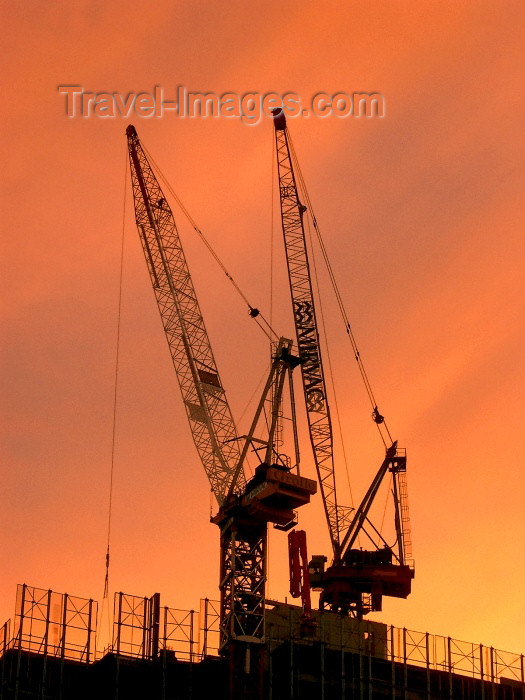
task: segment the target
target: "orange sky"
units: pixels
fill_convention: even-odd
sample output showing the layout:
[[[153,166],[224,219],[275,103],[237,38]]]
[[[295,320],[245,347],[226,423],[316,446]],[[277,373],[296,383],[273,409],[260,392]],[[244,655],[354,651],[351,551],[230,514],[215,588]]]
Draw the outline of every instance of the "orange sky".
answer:
[[[125,119],[67,118],[58,85],[77,84],[96,92],[152,91],[155,84],[174,94],[177,84],[194,91],[295,92],[307,99],[316,92],[379,91],[386,99],[384,119],[295,118],[288,124],[366,366],[391,430],[407,450],[416,577],[409,601],[388,601],[376,620],[524,652],[525,518],[523,514],[524,473],[520,445],[525,410],[523,357],[525,344],[523,270],[524,101],[522,93],[525,13],[522,2],[254,3],[181,3],[85,2],[58,5],[32,2],[4,5],[3,140],[2,446],[0,623],[13,614],[16,584],[21,582],[100,600],[103,586],[113,402],[113,382],[125,157]],[[134,226],[128,198],[110,588],[144,596],[159,590],[166,605],[197,608],[199,597],[216,597],[219,534],[209,522],[210,494],[190,436]],[[268,119],[253,127],[228,119],[179,119],[169,112],[161,119],[133,118],[140,136],[253,304],[268,309],[272,174],[272,125]],[[267,344],[202,246],[182,224],[190,265],[224,382],[235,414],[239,416],[267,365]],[[339,332],[331,347],[354,494],[362,495],[382,456],[348,346]],[[273,598],[287,595],[285,537],[272,532],[269,593]],[[291,333],[282,251],[276,222],[276,325],[282,334]],[[327,550],[319,501],[302,515],[311,554]],[[305,471],[312,470],[305,445]]]

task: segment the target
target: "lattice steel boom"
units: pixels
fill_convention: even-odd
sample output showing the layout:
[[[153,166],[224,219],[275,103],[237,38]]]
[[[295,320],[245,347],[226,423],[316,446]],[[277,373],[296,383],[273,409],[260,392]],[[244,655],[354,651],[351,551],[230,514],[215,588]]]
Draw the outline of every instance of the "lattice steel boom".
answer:
[[[194,440],[218,504],[222,505],[231,485],[240,455],[235,426],[217,368],[172,212],[141,145],[134,127],[130,125],[126,130],[130,163],[136,221],[151,280]],[[240,470],[234,487],[241,492],[245,486],[245,475]]]
[[[340,532],[333,455],[333,435],[324,374],[305,235],[303,218],[306,208],[300,201],[290,151],[284,115],[282,111],[274,117],[282,225],[299,355],[304,360],[301,371],[311,441],[321,494],[329,530],[335,561],[340,557]]]

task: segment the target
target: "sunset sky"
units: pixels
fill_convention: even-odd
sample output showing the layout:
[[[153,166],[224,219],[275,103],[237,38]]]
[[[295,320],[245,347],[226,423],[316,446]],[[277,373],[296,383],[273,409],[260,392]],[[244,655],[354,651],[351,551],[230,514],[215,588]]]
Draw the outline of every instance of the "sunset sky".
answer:
[[[385,100],[383,118],[297,116],[287,122],[356,338],[382,411],[393,434],[408,452],[408,479],[416,576],[409,600],[385,602],[377,621],[525,653],[525,471],[521,447],[525,414],[524,113],[525,8],[522,2],[228,2],[111,2],[43,3],[32,1],[3,4],[3,110],[1,375],[2,443],[0,624],[13,615],[17,582],[102,600],[111,456],[121,237],[125,230],[111,549],[110,589],[143,596],[159,591],[164,605],[198,609],[199,597],[218,597],[218,529],[210,523],[210,491],[191,438],[134,223],[129,184],[125,209],[126,126],[130,122],[251,303],[270,314],[271,243],[273,222],[273,320],[279,334],[293,333],[276,197],[272,123],[268,117],[251,126],[236,118],[180,118],[172,111],[161,116],[69,116],[59,86],[77,85],[92,93],[152,93],[157,85],[172,100],[179,85],[193,92],[299,94],[306,104],[315,93],[379,92]],[[200,303],[234,415],[240,417],[269,363],[268,344],[204,246],[174,207]],[[363,495],[383,456],[357,369],[325,283],[331,355],[354,499]],[[286,537],[270,532],[269,597],[287,596]],[[300,514],[310,553],[328,553],[329,541],[318,498]],[[303,471],[314,476],[303,429]],[[338,442],[338,472],[344,502],[346,478]],[[247,429],[252,403],[239,422],[241,433]]]

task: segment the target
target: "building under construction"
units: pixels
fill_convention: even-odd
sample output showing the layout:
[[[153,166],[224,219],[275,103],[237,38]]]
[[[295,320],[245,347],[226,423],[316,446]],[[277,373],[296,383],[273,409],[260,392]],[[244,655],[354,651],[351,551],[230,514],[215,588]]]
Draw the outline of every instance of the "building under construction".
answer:
[[[115,594],[112,641],[105,650],[97,649],[97,602],[26,585],[18,586],[14,624],[6,623],[0,633],[0,700],[110,700],[197,700],[211,698],[226,700],[229,696],[229,660],[218,655],[220,604],[206,599],[201,601],[199,610],[180,610],[161,605],[159,594],[144,598],[119,593]],[[334,700],[374,698],[407,698],[485,700],[525,700],[524,656],[452,639],[320,611],[313,612],[311,624],[305,626],[302,608],[267,600],[265,638],[260,650],[262,661],[262,697],[269,700]]]

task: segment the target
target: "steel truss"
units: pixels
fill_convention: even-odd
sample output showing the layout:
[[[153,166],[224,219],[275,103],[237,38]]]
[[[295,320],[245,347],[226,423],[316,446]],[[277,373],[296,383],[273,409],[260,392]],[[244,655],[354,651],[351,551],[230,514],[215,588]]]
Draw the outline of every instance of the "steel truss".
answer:
[[[230,682],[230,700],[259,700],[262,695],[262,684],[264,645],[264,624],[266,569],[267,523],[256,526],[240,526],[237,522],[230,520],[221,532],[221,576],[220,591],[221,595],[220,624],[221,653],[229,658]]]
[[[264,611],[266,568],[267,524],[241,526],[231,518],[221,533],[221,579],[220,583],[221,601],[221,628],[222,638],[221,649],[231,639],[239,639],[250,642],[260,642],[264,636]]]
[[[134,127],[130,125],[127,130],[128,145],[136,221],[147,265],[195,444],[217,501],[221,505],[232,483],[235,468],[239,460],[239,451],[235,426],[220,379],[173,215],[158,181],[143,150]],[[244,473],[238,475],[236,486],[241,492],[245,485]]]
[[[117,655],[122,654],[145,659],[158,656],[159,646],[160,597],[158,593],[149,598],[133,596],[120,592],[115,594],[114,603],[114,629],[112,649]]]
[[[276,119],[275,130],[282,225],[299,355],[304,362],[300,365],[308,419],[310,436],[319,483],[335,557],[339,557],[340,543],[339,521],[333,458],[333,438],[316,316],[303,219],[306,208],[300,201],[289,147],[286,126],[281,128]]]
[[[302,628],[302,608],[273,602],[269,606],[264,645],[252,646],[248,658],[241,648],[228,647],[231,673],[245,673],[247,663],[256,667],[255,679],[262,668],[260,649],[267,659],[268,682],[281,697],[304,697],[296,682],[302,668],[311,680],[319,679],[316,698],[334,692],[334,679],[341,691],[336,697],[353,697],[351,682],[360,697],[369,697],[377,688],[378,696],[438,698],[525,698],[525,656],[484,645],[373,622],[340,617],[328,612],[313,611],[317,623],[306,640]],[[64,672],[70,661],[76,669],[80,660],[87,674],[96,663],[94,642],[87,656],[88,631],[93,638],[96,632],[96,602],[21,584],[17,592],[16,610],[12,637],[8,620],[0,630],[0,699],[18,697],[63,697],[72,689],[65,685],[68,674],[56,673],[57,665],[45,661],[53,659]],[[158,653],[174,654],[176,659],[196,663],[217,653],[214,641],[218,634],[218,601],[201,600],[200,612],[161,607],[161,631]],[[118,615],[118,597],[123,596],[122,617],[135,631],[133,636],[139,639],[146,633],[150,622],[144,614],[144,603],[148,598],[116,594],[115,611]],[[339,670],[349,670],[345,660],[347,654],[359,657],[354,680],[347,674],[331,675],[325,672],[330,655],[340,652]],[[153,661],[152,650],[144,656],[142,646],[126,647],[122,643],[116,656]],[[283,647],[287,643],[288,666],[285,674],[276,672],[272,657]],[[62,603],[66,603],[68,626],[67,637],[56,635],[56,627],[63,618]],[[302,652],[317,649],[315,663],[307,667],[300,663]],[[244,698],[254,698],[254,685],[243,679]],[[40,663],[26,665],[20,662],[29,656]],[[120,626],[124,638],[129,639],[128,629]],[[107,687],[98,685],[99,695],[108,691]],[[55,644],[55,639],[66,639],[66,644]],[[156,663],[154,667],[162,671],[165,665]],[[477,687],[464,681],[480,682]]]

